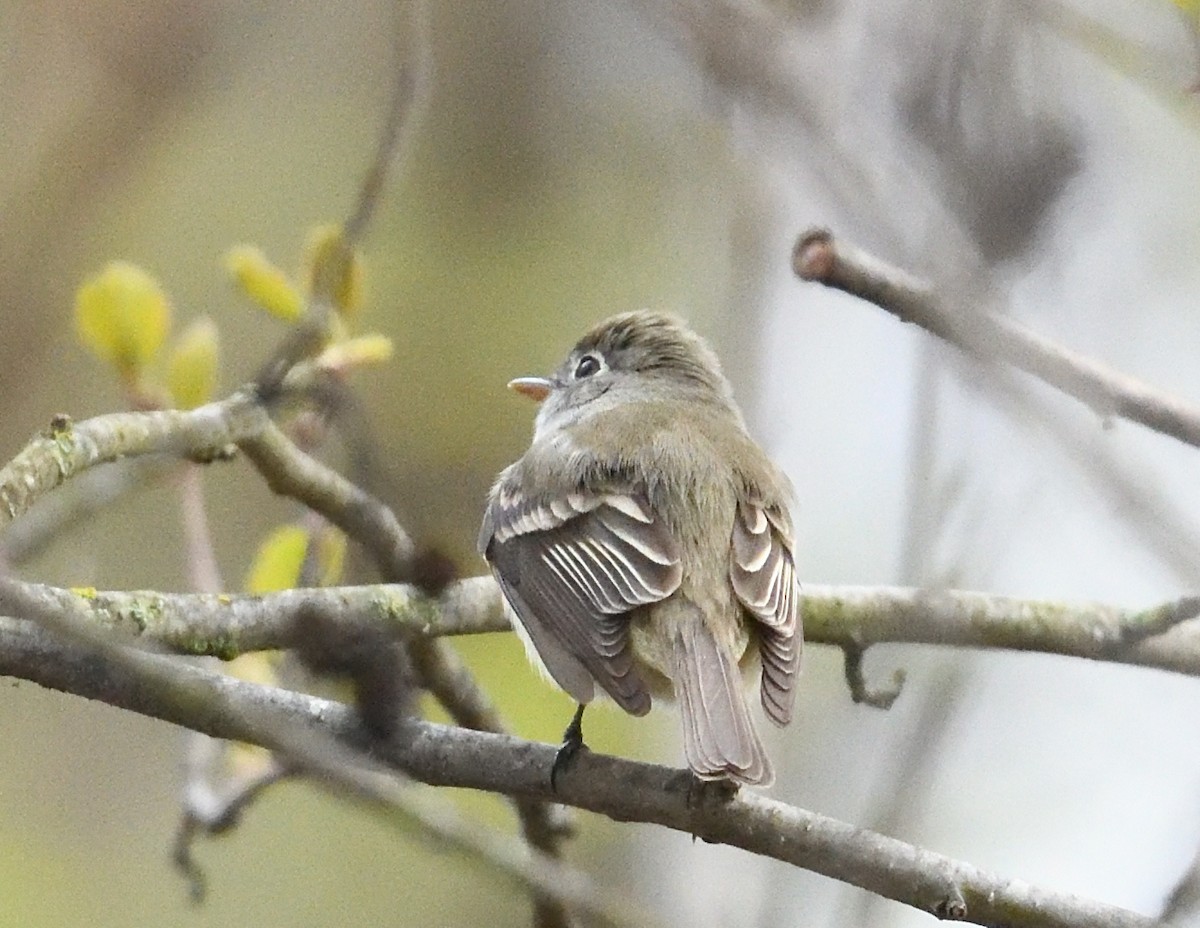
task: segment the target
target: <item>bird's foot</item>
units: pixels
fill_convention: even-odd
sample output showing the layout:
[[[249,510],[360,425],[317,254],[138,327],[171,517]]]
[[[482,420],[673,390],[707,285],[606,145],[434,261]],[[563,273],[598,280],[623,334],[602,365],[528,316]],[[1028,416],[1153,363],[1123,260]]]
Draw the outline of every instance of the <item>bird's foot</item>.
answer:
[[[740,788],[740,784],[729,778],[708,779],[699,777],[693,771],[688,782],[686,804],[687,808],[691,810],[702,808],[708,805],[721,805],[728,802],[736,795]]]
[[[551,769],[550,782],[552,791],[557,791],[557,781],[559,776],[570,764],[576,755],[581,751],[587,749],[583,736],[582,727],[582,718],[585,706],[579,703],[571,721],[564,732],[561,746],[557,752]]]

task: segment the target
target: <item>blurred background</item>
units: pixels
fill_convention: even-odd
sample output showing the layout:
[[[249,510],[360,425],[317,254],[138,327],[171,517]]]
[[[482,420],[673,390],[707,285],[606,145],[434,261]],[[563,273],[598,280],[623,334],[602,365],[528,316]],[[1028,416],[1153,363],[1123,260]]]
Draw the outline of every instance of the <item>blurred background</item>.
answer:
[[[798,491],[801,577],[815,583],[955,585],[1023,596],[1147,604],[1200,587],[1200,453],[1127,424],[1113,423],[1022,378],[995,378],[872,307],[792,279],[789,248],[801,229],[821,224],[936,282],[952,301],[1011,313],[1041,332],[1183,396],[1199,398],[1200,111],[1197,24],[1169,0],[895,0],[631,0],[601,5],[578,0],[430,1],[432,69],[428,106],[366,238],[368,298],[361,325],[393,337],[396,358],[355,378],[367,435],[387,474],[381,485],[410,530],[478,574],[473,542],[489,480],[527,446],[533,409],[502,388],[511,376],[550,371],[582,330],[612,312],[646,306],[682,313],[716,342],[758,438],[790,474]],[[220,263],[231,245],[256,242],[283,268],[298,267],[308,228],[347,216],[374,147],[398,64],[412,56],[407,3],[41,1],[0,3],[0,456],[10,457],[58,411],[80,418],[122,407],[111,373],[78,347],[71,320],[75,287],[114,257],[142,264],[170,291],[177,326],[207,313],[221,331],[223,388],[245,381],[286,329],[235,294]],[[1019,878],[1189,923],[1190,868],[1200,846],[1200,685],[1190,678],[1042,656],[878,647],[867,654],[869,680],[908,670],[907,689],[888,713],[851,704],[836,651],[809,648],[797,722],[772,736],[777,797]],[[172,727],[9,681],[0,704],[0,925],[528,925],[528,900],[496,877],[300,783],[270,790],[230,836],[197,847],[211,882],[208,902],[196,909],[167,856],[178,815],[184,735]],[[931,917],[810,874],[660,830],[585,817],[568,858],[674,926],[916,926]],[[167,482],[125,496],[16,567],[20,576],[66,586],[188,588],[177,488]],[[204,483],[226,586],[239,589],[261,538],[297,513],[240,464],[208,467]],[[513,636],[491,635],[460,645],[519,734],[556,741],[572,707],[528,669]],[[632,721],[610,711],[589,717],[594,748],[676,765],[682,756],[673,712]],[[464,797],[465,808],[488,827],[513,828],[507,806],[489,797]]]

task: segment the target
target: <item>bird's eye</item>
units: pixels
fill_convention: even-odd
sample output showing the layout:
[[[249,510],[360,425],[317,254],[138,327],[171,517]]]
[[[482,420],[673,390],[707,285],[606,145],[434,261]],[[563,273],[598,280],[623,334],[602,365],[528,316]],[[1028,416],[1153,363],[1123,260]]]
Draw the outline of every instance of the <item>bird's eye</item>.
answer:
[[[589,354],[580,359],[574,372],[574,378],[578,380],[589,377],[597,373],[602,368],[599,359],[595,356]]]

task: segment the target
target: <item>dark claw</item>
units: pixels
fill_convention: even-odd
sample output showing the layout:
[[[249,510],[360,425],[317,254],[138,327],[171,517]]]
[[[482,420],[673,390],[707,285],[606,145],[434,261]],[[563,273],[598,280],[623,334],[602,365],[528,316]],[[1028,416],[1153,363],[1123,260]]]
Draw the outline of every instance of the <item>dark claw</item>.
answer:
[[[552,791],[557,791],[557,779],[560,773],[566,769],[577,754],[586,748],[583,737],[582,726],[582,718],[585,706],[579,703],[571,721],[564,732],[562,743],[556,755],[551,769],[550,782]]]

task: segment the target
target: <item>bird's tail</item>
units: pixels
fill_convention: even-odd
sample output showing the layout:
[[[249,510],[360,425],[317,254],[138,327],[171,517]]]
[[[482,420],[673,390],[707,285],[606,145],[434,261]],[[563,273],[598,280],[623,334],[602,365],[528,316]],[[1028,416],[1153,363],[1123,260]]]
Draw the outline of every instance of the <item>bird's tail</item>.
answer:
[[[700,779],[713,780],[727,778],[749,785],[769,785],[774,779],[774,771],[750,714],[744,694],[744,685],[735,660],[716,640],[701,617],[697,614],[678,624],[675,636],[675,671],[673,678],[675,693],[682,715],[685,753],[689,767]]]

